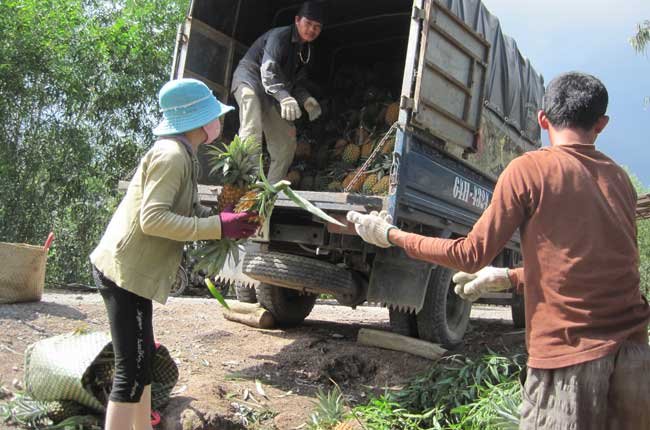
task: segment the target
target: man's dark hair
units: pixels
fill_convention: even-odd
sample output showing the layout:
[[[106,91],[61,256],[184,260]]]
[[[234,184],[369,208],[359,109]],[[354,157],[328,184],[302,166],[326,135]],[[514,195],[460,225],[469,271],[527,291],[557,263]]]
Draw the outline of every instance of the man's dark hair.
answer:
[[[559,129],[570,128],[578,128],[589,131],[603,115],[605,115],[608,103],[608,93],[602,82],[594,76],[578,72],[569,72],[555,77],[548,85],[543,100],[543,110],[552,126]]]

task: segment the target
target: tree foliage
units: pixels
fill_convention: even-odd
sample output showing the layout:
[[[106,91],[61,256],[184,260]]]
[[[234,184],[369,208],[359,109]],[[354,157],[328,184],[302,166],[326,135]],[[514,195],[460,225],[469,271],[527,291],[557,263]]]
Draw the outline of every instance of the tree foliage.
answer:
[[[637,232],[640,260],[640,264],[641,288],[646,297],[650,298],[650,219],[637,220]],[[639,196],[650,193],[650,187],[645,186],[635,175],[628,172],[631,180]]]
[[[97,242],[117,202],[117,182],[132,171],[143,152],[152,142],[150,130],[159,117],[156,108],[156,92],[168,78],[176,27],[181,22],[186,2],[178,0],[6,0],[0,2],[0,196],[0,241],[42,244],[49,231],[55,231],[56,237],[48,264],[48,281],[64,283],[88,280],[88,254]]]
[[[645,53],[648,45],[650,42],[650,20],[646,20],[641,23],[637,25],[637,31],[635,35],[630,38],[630,43],[635,50],[639,53]]]

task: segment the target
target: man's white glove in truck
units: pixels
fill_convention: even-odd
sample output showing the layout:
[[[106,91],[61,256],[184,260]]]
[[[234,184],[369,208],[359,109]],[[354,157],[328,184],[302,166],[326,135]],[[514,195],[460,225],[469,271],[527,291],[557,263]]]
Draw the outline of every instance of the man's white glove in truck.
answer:
[[[500,268],[487,266],[472,275],[464,272],[457,272],[452,278],[454,283],[456,283],[455,290],[456,294],[465,300],[473,302],[479,298],[485,293],[506,290],[511,288],[511,282],[509,278],[507,268]]]
[[[280,101],[281,107],[281,117],[285,120],[290,121],[294,121],[300,118],[302,114],[298,103],[296,99],[292,97],[286,97]]]
[[[304,107],[309,117],[309,121],[313,121],[317,119],[322,114],[322,110],[320,105],[316,99],[312,97],[308,97],[304,103]]]
[[[392,223],[392,217],[385,211],[378,212],[374,211],[367,215],[362,214],[354,211],[347,212],[347,220],[355,224],[355,229],[357,233],[364,241],[382,248],[387,248],[393,245],[388,241],[388,234],[391,229],[396,228]]]

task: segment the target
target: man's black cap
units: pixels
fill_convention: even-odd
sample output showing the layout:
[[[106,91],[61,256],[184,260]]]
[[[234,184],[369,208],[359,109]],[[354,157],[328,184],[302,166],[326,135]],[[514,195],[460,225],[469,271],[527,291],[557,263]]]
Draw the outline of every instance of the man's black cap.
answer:
[[[324,25],[325,19],[325,2],[321,1],[308,1],[303,3],[298,11],[297,16],[304,17],[310,20],[316,21]]]

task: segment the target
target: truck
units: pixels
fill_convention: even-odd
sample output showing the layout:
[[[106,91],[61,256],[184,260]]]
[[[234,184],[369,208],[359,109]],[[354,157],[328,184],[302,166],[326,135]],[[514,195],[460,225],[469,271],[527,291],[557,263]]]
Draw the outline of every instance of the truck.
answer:
[[[301,195],[343,223],[345,227],[325,223],[296,207],[290,200],[280,198],[262,233],[246,247],[245,255],[237,264],[233,262],[216,277],[221,284],[233,286],[240,301],[258,302],[270,311],[281,325],[299,325],[310,313],[318,297],[324,294],[341,304],[353,308],[366,302],[387,307],[392,331],[452,347],[460,344],[467,329],[472,304],[461,299],[453,292],[452,269],[410,259],[400,248],[377,248],[364,242],[344,219],[348,211],[387,211],[400,229],[429,236],[454,239],[466,235],[489,204],[497,177],[511,159],[542,146],[536,117],[544,92],[544,80],[520,52],[515,41],[504,34],[497,18],[478,0],[327,0],[328,18],[315,47],[316,68],[310,76],[314,91],[322,101],[331,93],[338,69],[372,65],[366,74],[388,86],[398,104],[397,122],[388,131],[394,133],[394,146],[389,153],[389,193],[374,195],[316,189],[298,189]],[[275,26],[290,25],[302,1],[288,0],[191,0],[185,20],[179,27],[171,78],[191,77],[203,80],[223,102],[235,103],[229,89],[234,69],[250,44],[259,36]],[[520,328],[525,323],[521,296],[511,291],[483,297],[482,302],[511,306],[514,324]],[[519,235],[515,234],[492,264],[511,268],[521,263]],[[216,203],[216,189],[205,177],[199,191],[204,203]],[[236,113],[226,117],[225,133],[235,134],[239,125]],[[317,148],[332,146],[317,135],[312,137]]]

